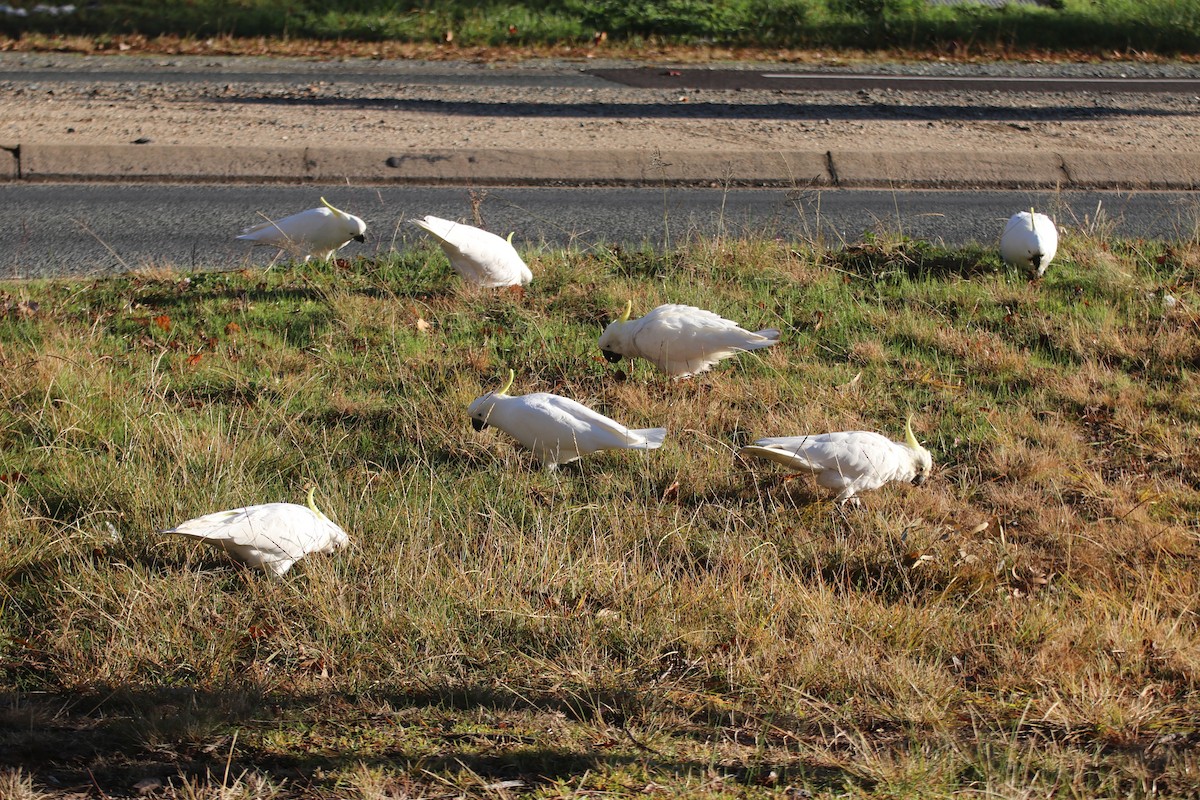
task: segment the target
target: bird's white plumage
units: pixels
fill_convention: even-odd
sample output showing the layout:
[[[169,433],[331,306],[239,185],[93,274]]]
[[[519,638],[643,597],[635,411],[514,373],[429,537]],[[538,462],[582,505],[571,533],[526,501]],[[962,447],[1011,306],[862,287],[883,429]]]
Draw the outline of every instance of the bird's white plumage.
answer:
[[[1052,220],[1043,214],[1031,210],[1015,213],[1009,220],[1000,241],[1000,251],[1002,259],[1010,265],[1034,269],[1037,276],[1042,276],[1056,253],[1058,242],[1058,231]]]
[[[336,251],[352,240],[365,241],[366,224],[358,217],[346,213],[327,205],[291,215],[279,220],[271,220],[246,228],[237,239],[278,247],[298,257],[302,254],[306,262],[315,257],[324,260],[331,258]]]
[[[307,507],[290,503],[269,503],[213,513],[189,520],[163,532],[192,537],[221,548],[239,561],[278,576],[284,575],[297,560],[312,552],[331,552],[350,543],[347,533],[313,506]]]
[[[633,449],[648,450],[660,447],[667,433],[665,428],[631,429],[573,400],[549,393],[535,393],[519,396],[508,396],[505,389],[478,397],[468,408],[476,431],[491,424],[511,435],[532,452],[543,465],[551,469],[597,451],[609,449]]]
[[[849,431],[787,437],[763,438],[741,449],[740,454],[770,460],[796,470],[814,473],[819,486],[837,491],[835,500],[841,503],[854,499],[857,493],[878,488],[891,481],[908,481],[919,484],[927,478],[932,468],[931,455],[912,438],[908,444],[894,442],[879,433],[865,431]]]
[[[428,215],[420,219],[408,220],[434,236],[449,259],[452,267],[468,282],[485,287],[501,287],[530,284],[533,277],[531,272],[509,240],[475,227]]]
[[[672,377],[680,378],[704,372],[720,361],[742,352],[766,347],[779,343],[781,331],[767,328],[753,333],[712,312],[688,305],[666,304],[657,307],[639,319],[629,320],[627,307],[626,315],[610,323],[597,341],[607,360],[618,361],[619,357],[644,358]]]

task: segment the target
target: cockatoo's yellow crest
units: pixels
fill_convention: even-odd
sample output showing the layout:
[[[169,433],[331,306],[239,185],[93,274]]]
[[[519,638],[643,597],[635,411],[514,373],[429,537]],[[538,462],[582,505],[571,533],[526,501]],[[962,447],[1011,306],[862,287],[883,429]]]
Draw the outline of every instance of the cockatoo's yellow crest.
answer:
[[[506,396],[507,391],[510,389],[515,379],[515,374],[514,370],[510,369],[508,379],[504,386],[496,392],[494,394],[498,396]]]
[[[348,215],[344,212],[334,207],[323,197],[320,198],[321,203],[331,210],[335,214],[342,217],[347,217]]]
[[[923,449],[915,436],[911,426],[911,414],[906,420],[905,432],[906,436],[906,441],[910,448],[916,450]]]

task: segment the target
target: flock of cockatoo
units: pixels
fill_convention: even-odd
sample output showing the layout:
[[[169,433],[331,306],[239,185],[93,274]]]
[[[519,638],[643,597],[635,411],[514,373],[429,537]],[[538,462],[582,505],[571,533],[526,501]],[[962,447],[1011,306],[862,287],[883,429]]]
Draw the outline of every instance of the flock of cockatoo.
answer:
[[[572,399],[545,392],[509,395],[515,376],[511,369],[505,386],[474,399],[467,411],[476,432],[493,425],[515,439],[549,470],[601,450],[624,449],[648,451],[661,447],[668,432],[665,428],[632,429]],[[814,474],[817,485],[835,492],[835,503],[859,503],[857,495],[895,481],[922,485],[933,469],[932,455],[918,441],[908,419],[903,443],[867,430],[762,438],[740,449],[739,456],[776,462],[797,471]],[[751,332],[710,311],[686,305],[664,304],[633,320],[631,300],[621,316],[606,326],[597,343],[607,362],[641,357],[675,380],[704,373],[722,360],[780,343],[781,332],[775,328]],[[288,503],[270,503],[203,515],[163,532],[188,536],[218,546],[239,561],[281,577],[298,560],[311,552],[331,552],[348,544],[348,534],[316,508],[312,488],[305,506]],[[525,286],[534,277],[510,241],[475,227],[430,216],[409,221],[433,236],[463,280],[482,287]],[[364,242],[366,227],[362,219],[337,209],[321,198],[322,206],[246,229],[238,238],[287,250],[297,257],[328,259],[350,241]],[[999,241],[1003,261],[1042,276],[1057,251],[1058,230],[1048,217],[1032,210],[1012,215]]]

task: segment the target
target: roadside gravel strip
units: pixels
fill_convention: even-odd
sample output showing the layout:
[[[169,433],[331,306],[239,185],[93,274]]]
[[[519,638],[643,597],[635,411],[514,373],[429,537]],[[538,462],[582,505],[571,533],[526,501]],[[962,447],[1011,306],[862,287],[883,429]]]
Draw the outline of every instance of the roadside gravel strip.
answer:
[[[1192,84],[1168,91],[1131,92],[974,90],[904,91],[886,88],[832,91],[718,88],[639,88],[604,79],[594,72],[641,66],[598,59],[487,64],[399,61],[0,54],[0,181],[348,182],[352,184],[833,186],[838,187],[1192,189],[1200,187],[1200,101]],[[826,73],[986,77],[1123,77],[1164,81],[1200,78],[1200,66],[1155,64],[1005,65],[935,64],[821,68]],[[736,65],[777,74],[788,65]],[[661,66],[664,75],[682,75],[685,68]]]

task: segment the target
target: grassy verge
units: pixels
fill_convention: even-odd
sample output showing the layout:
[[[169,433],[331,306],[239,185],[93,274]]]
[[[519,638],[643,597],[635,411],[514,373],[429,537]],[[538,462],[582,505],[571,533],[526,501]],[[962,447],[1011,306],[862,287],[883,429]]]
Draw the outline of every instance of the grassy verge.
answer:
[[[260,0],[238,3],[198,0],[159,2],[131,0],[79,5],[71,14],[39,13],[0,15],[0,33],[16,38],[31,36],[89,36],[102,40],[133,35],[196,38],[219,37],[421,43],[448,42],[456,46],[521,47],[589,43],[602,32],[609,42],[631,44],[633,53],[652,43],[780,48],[916,49],[958,53],[1025,53],[1042,50],[1110,55],[1117,53],[1195,54],[1200,48],[1200,5],[1178,0],[1061,0],[1057,8],[1014,4],[993,8],[972,4],[932,7],[920,0],[670,0],[663,2],[568,0],[532,3],[441,2],[413,6],[367,0],[350,4],[317,3],[312,0]]]
[[[984,250],[944,251],[914,242],[875,240],[834,250],[744,237],[693,241],[672,252],[598,250],[530,253],[535,282],[525,293],[467,290],[429,248],[342,266],[311,264],[258,272],[153,273],[106,280],[0,284],[0,795],[132,796],[139,786],[176,798],[304,797],[885,796],[1187,796],[1200,792],[1197,526],[1200,522],[1199,245],[1112,241],[1072,231],[1045,280],[1033,285]],[[906,412],[939,465],[931,484],[870,493],[862,510],[838,513],[805,477],[735,461],[734,447],[759,436],[866,427],[899,435]],[[594,346],[599,327],[631,298],[641,312],[663,301],[698,303],[754,327],[782,327],[785,343],[686,383],[666,383],[640,361],[619,381]],[[658,452],[602,454],[547,474],[498,431],[471,432],[465,406],[515,367],[515,392],[558,390],[637,426],[667,425],[669,442]],[[305,560],[283,581],[235,567],[205,546],[155,534],[173,522],[220,508],[301,497],[314,482],[321,506],[353,535],[349,551]]]

